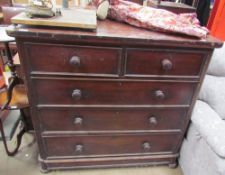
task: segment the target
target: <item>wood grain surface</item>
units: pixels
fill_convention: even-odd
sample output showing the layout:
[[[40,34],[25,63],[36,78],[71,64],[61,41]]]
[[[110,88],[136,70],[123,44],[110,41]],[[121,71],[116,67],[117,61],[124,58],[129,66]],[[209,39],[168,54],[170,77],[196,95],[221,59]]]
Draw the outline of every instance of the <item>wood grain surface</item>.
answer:
[[[62,16],[57,16],[50,18],[30,18],[23,12],[17,15],[11,19],[12,23],[17,24],[24,24],[29,25],[44,26],[63,27],[79,28],[90,29],[96,29],[97,25],[96,13],[95,10],[85,9],[76,9],[72,8],[74,9],[61,9]]]

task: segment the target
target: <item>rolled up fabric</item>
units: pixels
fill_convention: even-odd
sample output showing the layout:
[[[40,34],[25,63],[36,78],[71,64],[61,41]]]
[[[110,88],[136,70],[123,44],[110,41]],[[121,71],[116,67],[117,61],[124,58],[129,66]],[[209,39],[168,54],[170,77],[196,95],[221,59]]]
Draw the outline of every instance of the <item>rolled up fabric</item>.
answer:
[[[162,9],[157,9],[155,8],[142,6],[128,1],[120,0],[110,0],[110,6],[108,16],[112,19],[130,24],[135,26],[152,30],[161,31],[169,33],[176,33],[183,34],[200,38],[206,38],[208,32],[207,28],[200,26],[200,25],[195,13],[190,13],[176,14],[166,10]]]

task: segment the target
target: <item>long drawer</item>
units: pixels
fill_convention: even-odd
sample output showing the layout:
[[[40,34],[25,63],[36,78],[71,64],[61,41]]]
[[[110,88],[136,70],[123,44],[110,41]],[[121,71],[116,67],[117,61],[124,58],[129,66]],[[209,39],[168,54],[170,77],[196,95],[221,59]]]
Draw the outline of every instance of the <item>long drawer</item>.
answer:
[[[68,104],[99,105],[113,104],[118,105],[124,105],[128,104],[132,105],[163,104],[170,104],[189,105],[191,101],[195,88],[197,84],[192,82],[169,82],[137,81],[110,80],[100,81],[102,80],[74,79],[37,79],[33,81],[33,85],[36,90],[36,96],[38,104]]]
[[[167,108],[137,109],[84,109],[80,108],[64,109],[59,109],[51,108],[49,109],[39,109],[38,113],[40,118],[42,131],[62,131],[60,132],[69,131],[89,131],[116,132],[138,130],[143,131],[160,130],[164,130],[168,131],[173,130],[179,131],[183,126],[187,109],[185,108],[165,109]]]
[[[201,52],[190,52],[186,50],[169,50],[151,49],[153,50],[147,49],[127,49],[125,69],[125,75],[128,76],[146,76],[144,77],[151,76],[165,76],[169,77],[174,76],[199,76],[200,73],[205,61],[205,53]]]
[[[118,76],[119,72],[119,66],[121,58],[122,49],[118,48],[106,47],[81,46],[75,46],[55,44],[46,44],[40,43],[34,44],[28,43],[25,45],[30,68],[32,72],[36,72],[56,74],[60,74],[85,75],[103,75]]]
[[[178,143],[179,139],[179,134],[151,134],[153,135],[148,134],[136,135],[105,135],[97,136],[87,135],[58,137],[56,136],[48,137],[44,137],[43,140],[45,145],[47,157],[58,157],[62,156],[67,157],[82,156],[105,155],[131,154],[141,154],[145,153],[152,154],[172,153]]]

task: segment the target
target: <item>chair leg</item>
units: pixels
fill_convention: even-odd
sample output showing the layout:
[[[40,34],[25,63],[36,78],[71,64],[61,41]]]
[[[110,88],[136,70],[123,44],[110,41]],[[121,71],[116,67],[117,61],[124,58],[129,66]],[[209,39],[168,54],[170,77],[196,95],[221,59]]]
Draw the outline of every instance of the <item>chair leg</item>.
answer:
[[[26,131],[26,125],[23,126],[20,131],[17,135],[17,144],[13,151],[11,151],[9,150],[5,136],[4,130],[3,127],[3,123],[1,119],[0,120],[0,129],[2,137],[3,142],[6,152],[8,156],[13,156],[17,153],[20,146],[21,145],[22,137]]]
[[[23,126],[25,130],[25,131],[29,131],[29,121],[28,123],[26,115],[24,111],[25,108],[22,109],[20,109],[21,119],[22,123],[23,121]]]

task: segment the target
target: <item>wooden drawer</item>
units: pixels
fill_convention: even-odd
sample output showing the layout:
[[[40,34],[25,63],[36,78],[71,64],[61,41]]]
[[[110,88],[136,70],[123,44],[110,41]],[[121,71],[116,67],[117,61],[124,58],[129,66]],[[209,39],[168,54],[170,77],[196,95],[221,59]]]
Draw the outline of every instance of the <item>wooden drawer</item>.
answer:
[[[153,135],[147,134],[127,135],[123,135],[108,135],[102,136],[104,135],[99,136],[89,135],[79,135],[62,137],[54,136],[56,137],[51,136],[43,138],[45,144],[47,157],[59,157],[64,156],[68,157],[79,156],[110,155],[127,154],[141,154],[145,153],[149,154],[154,153],[172,153],[178,143],[179,139],[179,134],[151,134]]]
[[[131,104],[129,105],[166,104],[177,104],[181,105],[186,104],[190,104],[193,94],[195,88],[197,84],[193,83],[176,82],[172,82],[134,81],[105,80],[105,81],[98,80],[78,79],[37,79],[33,81],[33,84],[36,89],[36,97],[39,104],[72,104],[97,105],[99,104],[104,105],[108,104],[121,105]]]
[[[105,75],[118,76],[119,72],[119,67],[121,56],[121,49],[118,48],[82,46],[59,45],[49,44],[33,44],[29,43],[25,45],[26,47],[27,55],[31,71],[34,73],[44,74],[49,73],[53,74],[74,75]]]
[[[188,109],[178,108],[172,108],[168,109],[164,108],[140,109],[93,109],[84,109],[80,108],[66,109],[59,109],[52,108],[48,109],[39,109],[39,115],[41,123],[41,127],[43,131],[72,131],[76,132],[85,131],[103,131],[113,132],[138,130],[142,131],[153,130],[163,130],[170,131],[174,130],[178,131],[182,128],[186,113]]]
[[[138,49],[127,49],[126,60],[125,71],[125,75],[128,76],[148,76],[152,77],[157,76],[169,76],[167,77],[176,76],[199,76],[201,70],[205,59],[205,53],[201,52],[195,52],[167,50],[152,50],[142,49],[144,50]]]

